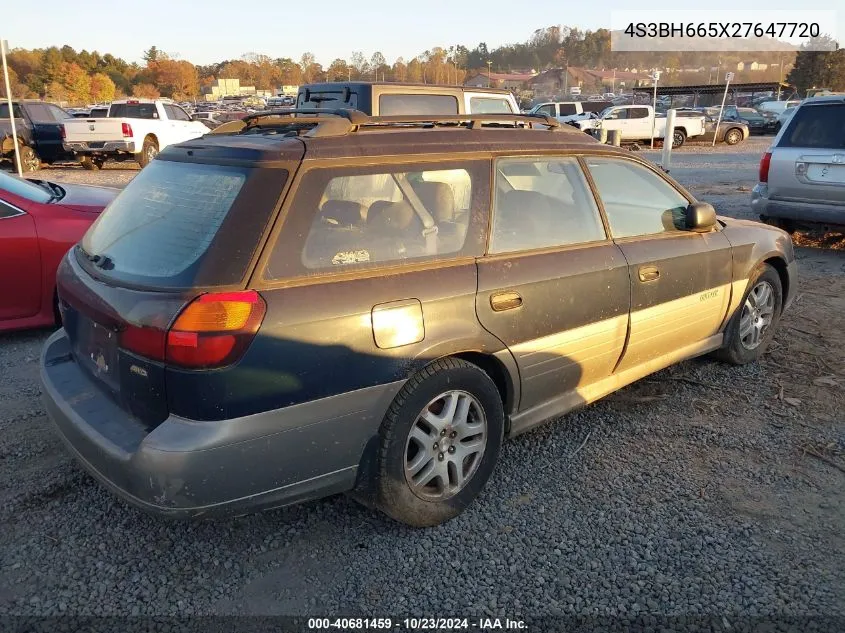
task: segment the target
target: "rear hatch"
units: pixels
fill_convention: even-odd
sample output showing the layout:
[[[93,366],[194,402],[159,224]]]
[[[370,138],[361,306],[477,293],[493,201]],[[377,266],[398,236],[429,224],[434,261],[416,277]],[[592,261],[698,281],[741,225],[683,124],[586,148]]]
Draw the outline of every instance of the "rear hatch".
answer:
[[[128,413],[152,429],[171,413],[167,393],[168,372],[176,367],[194,374],[234,363],[259,326],[254,317],[263,315],[263,302],[257,294],[243,291],[252,263],[285,184],[288,170],[250,166],[181,162],[157,159],[140,172],[94,223],[79,245],[70,251],[60,266],[57,282],[64,328],[69,338],[73,356],[81,368]]]
[[[824,204],[845,204],[845,99],[811,104],[805,103],[797,109],[784,128],[772,153],[768,180],[769,198],[773,200],[816,202]]]

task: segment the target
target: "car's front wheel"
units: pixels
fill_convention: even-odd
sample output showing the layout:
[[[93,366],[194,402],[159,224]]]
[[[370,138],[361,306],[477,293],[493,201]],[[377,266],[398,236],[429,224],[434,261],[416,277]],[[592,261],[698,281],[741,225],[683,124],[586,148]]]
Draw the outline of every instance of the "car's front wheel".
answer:
[[[719,359],[732,364],[741,365],[757,361],[764,353],[772,339],[781,315],[783,300],[781,280],[776,270],[768,264],[762,264],[752,273],[743,299],[726,328],[724,347],[714,354]]]
[[[415,527],[434,526],[455,517],[477,497],[493,472],[503,439],[504,415],[500,394],[490,377],[478,367],[460,359],[448,358],[432,363],[411,378],[393,401],[380,429],[381,443],[377,487],[377,506],[392,518]]]

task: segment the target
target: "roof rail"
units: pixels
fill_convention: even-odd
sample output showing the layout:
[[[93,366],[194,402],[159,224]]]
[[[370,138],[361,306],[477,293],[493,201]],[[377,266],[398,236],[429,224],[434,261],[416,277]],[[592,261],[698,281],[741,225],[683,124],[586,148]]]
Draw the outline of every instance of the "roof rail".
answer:
[[[312,137],[343,136],[366,128],[407,127],[465,126],[469,129],[480,129],[484,124],[523,123],[532,128],[539,126],[546,130],[559,130],[564,128],[555,118],[544,114],[520,115],[510,114],[474,114],[369,116],[360,111],[352,109],[319,109],[317,108],[276,110],[253,113],[241,119],[225,123],[209,132],[209,134],[237,134],[249,129],[260,129],[291,128],[296,131],[306,129],[305,135]]]

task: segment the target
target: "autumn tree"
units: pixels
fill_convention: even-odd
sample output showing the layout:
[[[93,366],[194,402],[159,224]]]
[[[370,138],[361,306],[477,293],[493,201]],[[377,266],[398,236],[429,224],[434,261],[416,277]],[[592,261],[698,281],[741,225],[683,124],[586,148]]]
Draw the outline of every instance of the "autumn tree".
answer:
[[[66,90],[67,101],[77,104],[85,104],[90,100],[91,82],[91,78],[82,67],[75,63],[68,62],[64,62],[61,69],[62,76],[61,83]]]
[[[346,61],[340,58],[336,58],[330,65],[326,73],[326,77],[327,81],[341,81],[350,79],[351,68]]]
[[[399,82],[406,82],[408,79],[408,71],[407,66],[404,62],[403,58],[400,57],[396,59],[392,68],[392,72],[393,80]]]
[[[356,79],[364,78],[368,74],[369,68],[369,63],[361,51],[354,51],[351,56],[350,62],[355,72]]]
[[[418,58],[414,58],[407,64],[407,81],[413,83],[419,83],[423,81],[423,72],[422,66]]]
[[[109,76],[103,73],[97,73],[91,76],[90,85],[90,96],[93,101],[99,103],[110,102],[115,98],[116,90],[115,83],[111,80]]]
[[[199,91],[198,73],[194,65],[187,61],[176,61],[167,59],[149,63],[154,70],[154,82],[161,93],[176,100],[181,100],[195,97]]]
[[[140,83],[142,84],[135,85],[132,90],[132,97],[155,99],[160,97],[161,95],[158,89],[153,85],[145,83]]]

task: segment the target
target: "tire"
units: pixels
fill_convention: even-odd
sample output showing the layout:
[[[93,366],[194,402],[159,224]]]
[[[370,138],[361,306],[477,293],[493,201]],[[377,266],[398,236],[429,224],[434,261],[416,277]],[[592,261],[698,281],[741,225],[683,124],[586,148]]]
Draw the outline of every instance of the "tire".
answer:
[[[83,168],[90,171],[96,171],[102,168],[102,162],[94,160],[92,157],[85,156],[80,159],[80,163]]]
[[[730,128],[726,133],[724,137],[724,142],[728,145],[735,145],[739,143],[742,139],[743,135],[742,131],[738,128]]]
[[[781,315],[783,300],[780,277],[773,267],[767,264],[762,264],[755,269],[750,276],[748,286],[740,304],[726,328],[724,347],[713,354],[718,360],[736,365],[743,365],[757,361],[765,352],[772,339]],[[763,325],[756,325],[762,321]]]
[[[413,376],[405,385],[391,404],[379,431],[380,441],[375,496],[376,506],[393,519],[415,527],[434,526],[456,517],[478,496],[493,472],[502,443],[504,430],[504,415],[501,397],[495,385],[488,375],[478,367],[460,359],[446,358],[434,362]],[[462,446],[463,459],[453,457]],[[462,422],[459,411],[463,409],[467,411]],[[427,411],[430,423],[421,416]],[[450,416],[447,412],[449,407],[455,413]],[[462,472],[463,482],[456,475]]]
[[[682,129],[675,129],[673,132],[673,140],[672,147],[673,149],[682,147],[685,142],[687,137],[686,132]]]
[[[159,153],[159,146],[155,139],[151,137],[146,137],[143,143],[141,152],[137,156],[137,161],[142,168],[151,162]]]
[[[19,152],[21,167],[23,172],[34,172],[39,170],[41,166],[41,161],[34,149],[28,146],[21,146]]]

